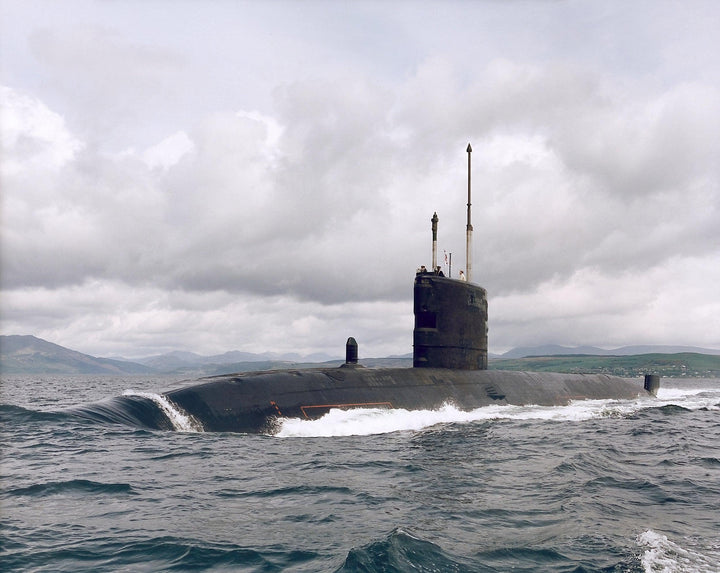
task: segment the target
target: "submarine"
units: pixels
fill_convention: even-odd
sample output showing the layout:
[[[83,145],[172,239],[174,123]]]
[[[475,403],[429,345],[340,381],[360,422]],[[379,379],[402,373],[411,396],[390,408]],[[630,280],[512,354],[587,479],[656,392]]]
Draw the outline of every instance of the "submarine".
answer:
[[[449,404],[466,411],[489,405],[523,405],[560,406],[575,400],[624,399],[656,396],[660,384],[658,375],[646,374],[643,381],[602,374],[550,373],[488,370],[488,306],[486,289],[472,282],[471,163],[472,147],[468,145],[468,191],[466,241],[466,272],[459,278],[444,277],[437,264],[437,212],[432,216],[432,270],[419,269],[415,275],[413,289],[414,328],[413,333],[413,366],[409,368],[366,368],[358,362],[358,343],[353,337],[347,338],[345,363],[337,367],[260,371],[216,376],[200,379],[188,386],[155,396],[125,396],[112,399],[111,403],[74,411],[79,416],[126,423],[154,429],[177,429],[168,416],[168,410],[181,414],[192,429],[211,432],[274,433],[286,418],[318,419],[333,409],[378,408],[414,410],[433,410]]]

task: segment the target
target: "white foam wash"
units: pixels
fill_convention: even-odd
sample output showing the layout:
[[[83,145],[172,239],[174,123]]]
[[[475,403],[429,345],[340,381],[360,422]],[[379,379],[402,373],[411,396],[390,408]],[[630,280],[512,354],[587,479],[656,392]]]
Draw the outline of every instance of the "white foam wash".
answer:
[[[152,400],[163,412],[168,418],[172,424],[174,430],[185,432],[203,432],[204,430],[201,422],[191,415],[183,410],[176,404],[164,396],[154,393],[131,390],[127,390],[122,394],[125,396],[138,396]]]

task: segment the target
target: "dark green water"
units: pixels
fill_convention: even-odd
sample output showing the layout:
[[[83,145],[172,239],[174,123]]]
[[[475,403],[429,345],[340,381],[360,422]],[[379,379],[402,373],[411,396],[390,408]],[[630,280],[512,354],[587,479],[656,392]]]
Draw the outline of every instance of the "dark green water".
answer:
[[[329,420],[287,423],[279,436],[146,431],[124,425],[94,424],[57,411],[120,394],[128,388],[150,393],[170,388],[172,381],[131,378],[9,377],[2,379],[2,471],[0,569],[7,571],[540,571],[720,572],[720,380],[665,380],[658,401],[578,403],[558,408],[492,407],[465,414],[449,408],[441,412],[336,412]]]

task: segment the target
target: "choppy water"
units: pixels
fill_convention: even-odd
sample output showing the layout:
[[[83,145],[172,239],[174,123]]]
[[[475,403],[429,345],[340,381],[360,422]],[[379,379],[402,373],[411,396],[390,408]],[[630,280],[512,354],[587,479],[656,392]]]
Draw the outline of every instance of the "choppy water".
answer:
[[[288,421],[276,436],[149,431],[123,425],[94,423],[56,411],[124,393],[152,393],[176,386],[175,381],[137,378],[7,377],[2,380],[2,468],[0,568],[5,571],[537,571],[720,572],[720,380],[664,380],[658,400],[579,402],[566,407],[487,407],[466,414],[449,407],[437,412],[367,411],[335,412],[316,422]]]

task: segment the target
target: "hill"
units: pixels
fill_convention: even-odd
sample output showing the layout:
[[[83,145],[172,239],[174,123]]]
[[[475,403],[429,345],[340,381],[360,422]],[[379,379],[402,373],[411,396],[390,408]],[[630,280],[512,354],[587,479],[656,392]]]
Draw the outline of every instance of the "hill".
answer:
[[[628,377],[637,377],[649,373],[669,377],[702,377],[713,378],[720,377],[720,356],[686,352],[669,354],[656,353],[620,356],[570,355],[538,356],[510,359],[497,359],[489,361],[489,368],[497,370],[519,370],[541,372],[602,373]]]
[[[609,350],[591,346],[568,347],[557,345],[544,345],[531,347],[517,347],[501,355],[493,355],[493,357],[504,359],[545,356],[572,355],[617,356],[623,356],[647,354],[666,354],[693,353],[709,355],[720,355],[720,350],[687,346],[669,345],[646,345],[626,346]]]
[[[0,339],[0,373],[5,374],[139,374],[152,373],[153,369],[140,364],[112,359],[98,358],[69,349],[33,336],[3,335]]]
[[[191,372],[195,371],[210,374],[217,373],[218,368],[223,370],[234,364],[256,364],[256,370],[268,369],[267,364],[277,364],[305,362],[317,363],[333,360],[333,357],[323,354],[316,354],[305,357],[292,353],[287,354],[267,353],[260,354],[238,351],[231,351],[217,355],[205,356],[191,352],[176,351],[137,359],[133,361],[145,365],[157,371],[166,372]]]
[[[181,374],[191,377],[198,377],[250,371],[277,369],[297,369],[339,366],[344,360],[316,360],[319,356],[300,357],[296,355],[256,354],[234,351],[207,357],[188,352],[174,352],[142,359],[143,364],[122,359],[98,358],[69,349],[33,336],[0,336],[0,373],[7,374]],[[490,356],[489,369],[521,370],[544,372],[605,373],[629,377],[641,376],[646,373],[655,373],[670,377],[720,377],[720,356],[709,354],[718,350],[706,353],[690,352],[666,353],[654,352],[631,355],[580,354],[576,352],[558,353],[551,355],[508,358],[508,353],[500,357]],[[367,367],[412,367],[412,355],[361,359],[360,363]],[[565,350],[564,347],[549,346],[513,350],[514,353]]]
[[[211,356],[203,356],[195,353],[178,351],[144,358],[136,362],[125,359],[100,358],[78,352],[33,336],[3,335],[0,339],[0,374],[180,374],[199,377],[253,371],[279,369],[301,369],[321,366],[332,367],[342,365],[343,359],[327,360],[327,355],[317,354],[304,357],[294,354],[281,355],[273,353],[256,354],[237,351]],[[404,357],[362,359],[361,363],[367,367],[412,366],[412,359]]]

